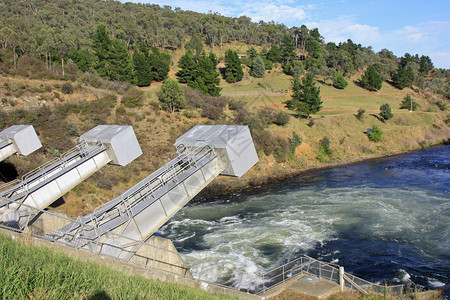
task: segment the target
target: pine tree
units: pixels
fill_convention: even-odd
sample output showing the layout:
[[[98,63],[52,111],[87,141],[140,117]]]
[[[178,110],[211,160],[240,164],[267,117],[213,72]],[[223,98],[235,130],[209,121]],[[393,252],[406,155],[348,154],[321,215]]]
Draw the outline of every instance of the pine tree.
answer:
[[[370,65],[365,72],[361,79],[361,84],[364,88],[369,90],[372,91],[376,91],[382,88],[382,79],[380,75],[377,71],[374,65]]]
[[[312,75],[309,73],[300,81],[299,77],[295,76],[292,82],[292,88],[293,92],[292,99],[288,100],[284,103],[288,109],[295,111],[300,115],[305,114],[309,117],[312,114],[319,112],[322,106],[322,102],[320,98],[320,88],[315,86],[315,83]]]
[[[97,70],[98,74],[102,77],[106,77],[107,73],[105,67],[108,63],[110,47],[111,47],[111,40],[108,33],[105,24],[101,24],[96,27],[93,38],[93,42],[92,47],[97,58],[94,68]]]
[[[128,82],[133,82],[133,66],[124,40],[117,39],[113,39],[111,43],[110,49],[108,53],[107,65],[105,67],[104,73],[109,80],[118,80]]]
[[[219,96],[221,89],[218,85],[220,84],[220,80],[219,75],[216,68],[217,64],[217,58],[212,52],[208,55],[203,52],[198,58],[198,62],[196,72],[196,76],[194,76],[194,88],[201,90],[205,94],[213,96]]]
[[[160,52],[158,48],[154,47],[153,46],[151,54],[149,56],[149,62],[152,75],[152,78],[157,81],[162,81],[166,79],[167,78],[170,67],[170,55]]]
[[[133,54],[133,58],[134,74],[137,86],[150,86],[152,79],[152,74],[150,70],[150,65],[148,59],[148,50],[145,44],[141,43],[137,48]]]
[[[244,74],[242,69],[241,62],[238,55],[236,51],[232,51],[231,49],[226,52],[225,57],[225,80],[230,83],[236,82],[242,80]]]
[[[432,61],[429,56],[424,56],[423,54],[420,58],[420,67],[419,72],[426,75],[430,71],[434,68]]]
[[[180,60],[178,67],[182,68],[177,73],[179,82],[184,83],[193,88],[201,91],[205,94],[216,96],[220,95],[221,88],[218,86],[220,82],[219,74],[217,71],[217,57],[212,52],[208,55],[204,52],[194,59],[191,52],[188,50]]]
[[[412,83],[414,80],[414,74],[412,70],[411,66],[403,66],[399,64],[397,71],[393,74],[392,79],[394,83],[394,86],[399,89],[403,89],[412,85]]]
[[[290,36],[288,35],[284,35],[280,49],[282,61],[293,61],[295,58],[295,51],[294,53],[295,48],[292,40]]]
[[[254,77],[260,78],[264,76],[265,70],[265,66],[263,61],[259,55],[257,55],[253,61],[253,62],[250,74]]]
[[[179,70],[176,74],[180,83],[187,83],[192,80],[193,75],[195,70],[196,70],[197,65],[191,50],[187,50],[185,54],[181,57],[178,63],[178,66]]]
[[[95,68],[100,76],[112,80],[118,80],[132,82],[133,80],[133,67],[126,45],[125,41],[118,39],[110,39],[105,25],[102,24],[97,26],[93,39],[93,46],[94,52],[97,57],[97,61],[95,65]]]
[[[280,50],[278,46],[274,45],[275,46],[272,46],[270,50],[267,52],[266,59],[274,63],[279,62],[282,60]]]

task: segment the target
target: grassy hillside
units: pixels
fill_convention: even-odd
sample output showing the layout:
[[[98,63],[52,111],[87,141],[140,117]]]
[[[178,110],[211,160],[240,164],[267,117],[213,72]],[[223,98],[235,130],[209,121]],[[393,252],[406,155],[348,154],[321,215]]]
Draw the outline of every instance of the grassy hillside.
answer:
[[[0,267],[2,271],[0,275],[0,299],[7,299],[233,299],[227,296],[211,294],[192,287],[146,279],[142,277],[126,275],[114,269],[92,263],[79,261],[47,249],[32,246],[19,241],[14,241],[0,234]]]
[[[270,108],[276,111],[283,111],[291,115],[289,122],[284,126],[270,125],[261,133],[253,132],[260,160],[258,164],[241,179],[222,177],[216,180],[202,193],[202,197],[209,197],[266,183],[312,168],[322,167],[408,151],[439,143],[450,138],[448,110],[442,112],[435,103],[438,99],[446,101],[432,94],[419,94],[409,89],[399,90],[385,82],[380,92],[370,92],[356,85],[358,74],[350,79],[348,87],[343,90],[333,88],[329,79],[318,78],[316,85],[320,86],[323,108],[318,114],[312,116],[313,121],[298,117],[292,112],[285,109],[282,102],[290,98],[290,82],[292,77],[285,75],[278,67],[258,79],[250,77],[246,69],[243,81],[235,84],[229,84],[222,80],[222,93],[227,99],[239,102],[257,119],[262,108]],[[27,157],[10,157],[3,165],[1,172],[4,179],[20,176],[74,146],[73,139],[99,124],[124,124],[133,126],[144,154],[126,167],[106,166],[63,197],[62,205],[57,208],[74,217],[90,212],[96,207],[114,198],[158,168],[175,156],[174,142],[177,137],[196,124],[235,123],[237,112],[226,107],[223,113],[215,120],[201,117],[201,108],[188,107],[172,114],[161,110],[158,105],[158,94],[161,83],[154,83],[149,87],[139,89],[143,94],[143,107],[127,108],[120,102],[134,92],[125,92],[128,88],[118,83],[106,82],[97,85],[105,88],[95,88],[87,83],[97,81],[82,75],[72,82],[73,93],[63,94],[62,87],[65,81],[49,80],[31,80],[18,77],[1,77],[0,96],[8,95],[17,99],[2,102],[0,122],[2,128],[21,123],[34,125],[43,144],[42,149]],[[294,132],[301,137],[302,143],[291,153],[268,152],[265,144],[274,141],[287,148]],[[401,100],[409,92],[422,108],[414,112],[399,108]],[[384,132],[383,141],[377,143],[369,141],[365,131],[376,124]],[[379,106],[385,102],[391,106],[394,118],[384,123],[378,118]],[[318,159],[320,141],[325,137],[329,138],[331,155],[327,157]],[[359,108],[365,109],[364,119],[358,120],[355,116]],[[272,140],[267,140],[270,133]]]

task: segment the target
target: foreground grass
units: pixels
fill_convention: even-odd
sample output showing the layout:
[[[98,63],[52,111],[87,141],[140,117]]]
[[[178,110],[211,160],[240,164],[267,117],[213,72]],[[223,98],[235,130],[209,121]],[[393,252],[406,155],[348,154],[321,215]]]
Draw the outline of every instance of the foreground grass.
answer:
[[[25,245],[24,243],[12,240],[0,233],[0,299],[7,299],[231,299],[227,296],[210,294],[195,288],[146,279],[142,277],[125,275],[118,271],[102,266],[90,263],[78,261],[61,254],[42,248]]]

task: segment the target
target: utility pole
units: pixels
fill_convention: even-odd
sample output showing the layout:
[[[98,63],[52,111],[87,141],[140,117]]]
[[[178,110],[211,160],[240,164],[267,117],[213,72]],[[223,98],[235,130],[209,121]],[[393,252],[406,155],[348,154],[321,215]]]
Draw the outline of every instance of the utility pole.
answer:
[[[412,112],[413,108],[413,103],[412,105],[413,101],[413,97],[411,93],[410,104],[411,104],[410,108],[410,112]]]

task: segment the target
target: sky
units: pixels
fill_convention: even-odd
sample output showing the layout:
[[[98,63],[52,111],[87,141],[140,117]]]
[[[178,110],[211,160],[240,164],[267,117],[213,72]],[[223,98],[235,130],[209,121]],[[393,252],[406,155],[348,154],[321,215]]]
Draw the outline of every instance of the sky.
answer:
[[[320,1],[274,0],[194,0],[187,1],[176,0],[135,0],[131,2],[149,3],[169,6],[204,13],[212,12],[231,17],[238,17],[244,15],[251,18],[253,22],[264,21],[271,21],[284,24],[289,27],[305,25],[310,29],[318,28],[325,41],[339,43],[349,39],[364,46],[372,46],[373,50],[377,52],[384,48],[391,51],[398,56],[402,56],[406,53],[430,56],[435,67],[450,69],[450,0],[376,0],[324,0]]]

